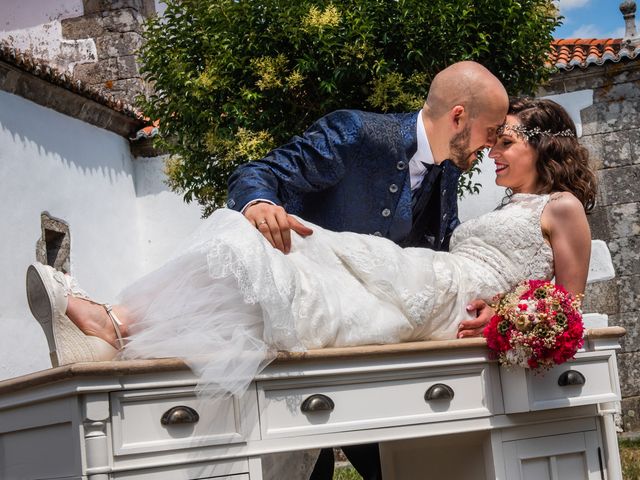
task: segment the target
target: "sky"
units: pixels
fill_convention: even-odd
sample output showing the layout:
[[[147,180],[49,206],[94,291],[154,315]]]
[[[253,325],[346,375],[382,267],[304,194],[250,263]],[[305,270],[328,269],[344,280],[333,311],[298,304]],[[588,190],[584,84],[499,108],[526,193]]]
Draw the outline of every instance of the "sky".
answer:
[[[556,0],[560,8],[560,12],[564,17],[563,24],[554,33],[554,38],[622,38],[624,34],[624,20],[619,9],[620,0]]]

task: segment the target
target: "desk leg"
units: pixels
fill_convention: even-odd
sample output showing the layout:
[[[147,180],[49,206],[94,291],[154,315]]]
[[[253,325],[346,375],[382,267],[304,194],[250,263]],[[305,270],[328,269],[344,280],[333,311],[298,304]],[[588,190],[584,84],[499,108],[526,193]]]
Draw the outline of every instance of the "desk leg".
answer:
[[[249,457],[248,461],[249,463],[249,480],[263,480],[262,469],[262,464],[261,457],[257,456],[258,457]]]
[[[619,452],[619,448],[614,418],[614,413],[611,413],[612,409],[614,412],[613,404],[604,404],[612,407],[610,410],[602,411],[601,409],[601,423],[604,435],[604,460],[606,467],[608,480],[622,480],[621,463]]]
[[[84,461],[86,468],[87,478],[91,480],[108,480],[111,476],[107,473],[110,469],[110,440],[107,433],[107,428],[110,416],[109,403],[109,399],[107,394],[90,394],[85,396],[84,411],[84,417],[82,420],[82,426],[84,434]]]

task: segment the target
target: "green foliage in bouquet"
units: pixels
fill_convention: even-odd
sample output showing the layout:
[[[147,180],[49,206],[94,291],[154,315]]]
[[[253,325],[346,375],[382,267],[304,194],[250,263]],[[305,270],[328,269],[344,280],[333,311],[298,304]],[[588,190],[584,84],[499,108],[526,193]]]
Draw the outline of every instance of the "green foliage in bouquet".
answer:
[[[512,94],[533,92],[549,73],[545,65],[554,27],[558,24],[557,13],[550,0],[279,0],[168,0],[164,17],[150,20],[145,31],[146,42],[141,51],[142,71],[155,87],[155,93],[140,102],[145,115],[160,122],[159,147],[172,154],[166,168],[171,188],[183,194],[186,201],[198,200],[206,216],[225,201],[227,176],[241,163],[260,158],[271,149],[305,130],[314,120],[335,109],[350,108],[384,112],[405,112],[420,109],[434,74],[453,62],[468,59],[479,61],[496,74]],[[474,191],[474,185],[469,177],[462,177],[461,190]]]

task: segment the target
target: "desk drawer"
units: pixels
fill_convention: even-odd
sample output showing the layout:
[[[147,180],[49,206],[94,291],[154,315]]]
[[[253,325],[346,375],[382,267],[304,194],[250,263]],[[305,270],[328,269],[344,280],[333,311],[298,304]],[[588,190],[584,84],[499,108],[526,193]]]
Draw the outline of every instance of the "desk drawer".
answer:
[[[530,370],[518,369],[501,369],[501,375],[505,408],[506,413],[511,413],[594,404],[620,400],[620,394],[615,357],[612,352],[592,352],[577,355],[574,360],[557,366],[544,374],[533,374]]]
[[[491,376],[487,365],[476,366],[436,371],[419,371],[408,374],[389,373],[347,378],[318,378],[314,380],[303,379],[261,382],[258,387],[261,418],[261,429],[263,438],[283,437],[412,424],[488,416],[492,414],[491,387]],[[303,405],[314,399],[320,407],[330,409],[304,413]],[[445,398],[425,400],[426,392],[447,397],[447,386],[451,400]]]
[[[244,440],[245,432],[243,427],[241,401],[235,398],[215,399],[197,397],[193,390],[188,388],[159,389],[115,392],[111,394],[111,417],[113,433],[114,455],[123,455],[222,444],[236,443]]]

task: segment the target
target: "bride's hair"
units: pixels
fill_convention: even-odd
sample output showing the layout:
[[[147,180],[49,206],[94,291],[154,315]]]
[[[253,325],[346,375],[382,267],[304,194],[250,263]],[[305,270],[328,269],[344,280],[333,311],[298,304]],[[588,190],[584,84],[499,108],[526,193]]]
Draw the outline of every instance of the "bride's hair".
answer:
[[[537,170],[544,193],[560,191],[568,191],[575,195],[582,203],[586,211],[590,211],[594,206],[597,189],[596,177],[593,168],[590,164],[588,151],[578,142],[574,123],[564,108],[552,100],[525,98],[512,98],[510,102],[508,114],[516,116],[528,132],[535,132],[526,139],[536,150],[538,155]]]

